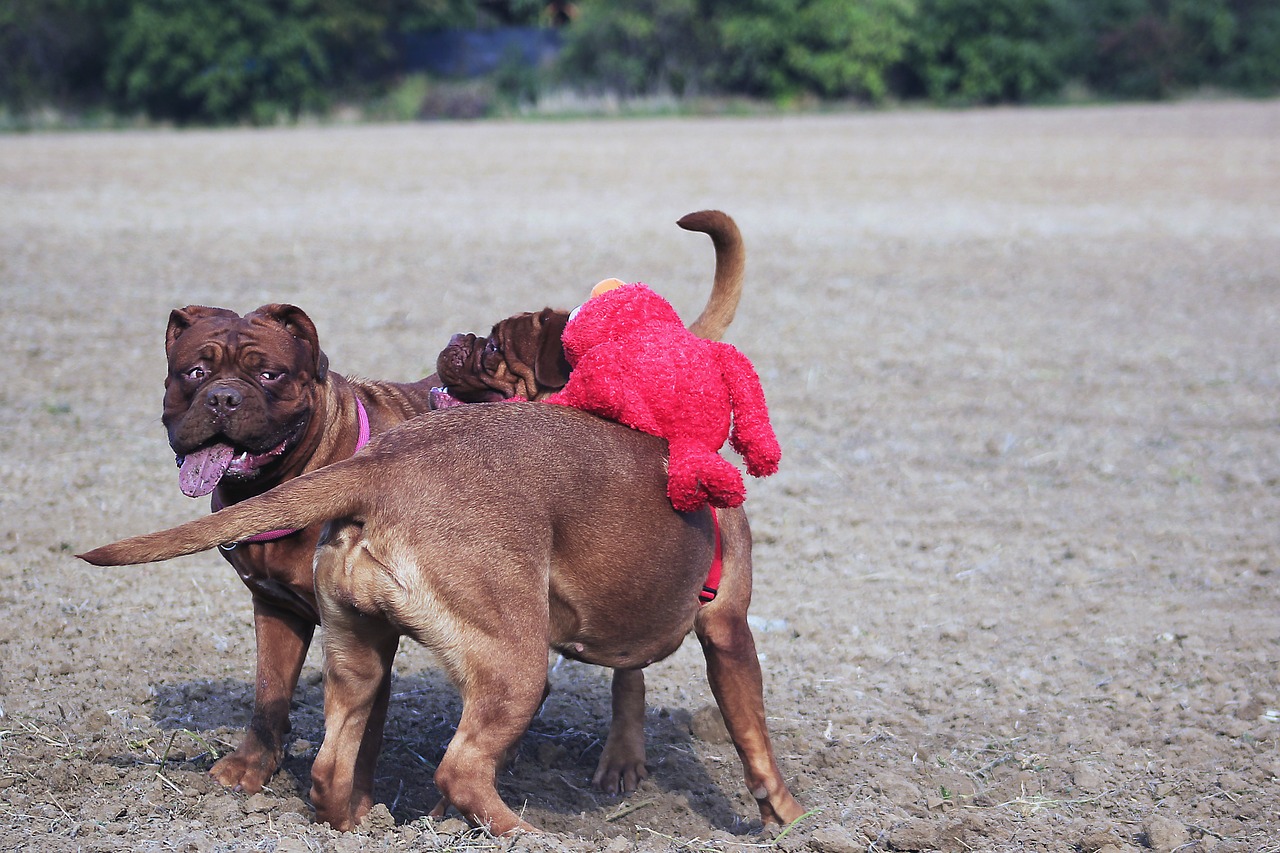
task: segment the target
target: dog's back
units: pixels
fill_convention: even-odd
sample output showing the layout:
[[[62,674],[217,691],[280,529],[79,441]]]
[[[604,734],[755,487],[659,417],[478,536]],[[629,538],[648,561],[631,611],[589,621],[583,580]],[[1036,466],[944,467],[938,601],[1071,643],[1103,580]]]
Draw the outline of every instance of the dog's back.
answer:
[[[602,567],[597,573],[582,571],[566,582],[600,594],[626,597],[644,586],[645,563],[682,562],[681,553],[692,547],[696,560],[710,559],[710,522],[708,513],[675,513],[666,497],[665,444],[661,440],[566,407],[534,403],[502,403],[463,407],[410,420],[373,440],[360,454],[284,484],[263,494],[177,527],[116,542],[79,555],[95,565],[124,565],[172,559],[281,527],[299,527],[341,517],[360,516],[374,535],[450,553],[479,542],[493,552],[518,546],[543,548],[556,568],[593,560]],[[642,573],[624,583],[612,565]]]

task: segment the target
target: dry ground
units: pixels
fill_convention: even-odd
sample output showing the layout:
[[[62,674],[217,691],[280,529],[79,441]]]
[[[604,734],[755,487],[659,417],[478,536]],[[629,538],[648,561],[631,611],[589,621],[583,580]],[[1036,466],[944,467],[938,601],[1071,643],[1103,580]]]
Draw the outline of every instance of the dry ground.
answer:
[[[314,317],[335,370],[403,380],[426,374],[450,332],[483,329],[512,311],[577,304],[594,281],[610,275],[650,282],[691,315],[710,283],[710,243],[673,226],[680,214],[714,205],[738,218],[751,254],[746,298],[729,337],[758,363],[785,451],[783,471],[750,487],[757,540],[755,618],[771,726],[786,775],[812,814],[787,834],[761,833],[732,748],[715,737],[696,642],[650,670],[650,780],[637,795],[616,801],[588,790],[608,710],[605,673],[567,662],[554,670],[555,691],[500,789],[551,835],[514,842],[517,850],[1122,850],[1280,851],[1280,102],[1224,102],[1025,111],[913,112],[764,119],[648,120],[35,135],[0,137],[0,821],[0,845],[35,850],[384,850],[512,846],[424,819],[433,801],[431,774],[457,720],[457,697],[424,651],[404,646],[377,795],[390,809],[346,837],[311,824],[304,796],[323,724],[318,649],[304,671],[289,759],[267,794],[249,797],[218,790],[204,772],[245,723],[253,688],[249,596],[216,554],[129,570],[97,571],[73,560],[74,551],[206,512],[182,496],[159,421],[165,323],[170,308],[198,302],[246,311],[271,300],[299,303]]]

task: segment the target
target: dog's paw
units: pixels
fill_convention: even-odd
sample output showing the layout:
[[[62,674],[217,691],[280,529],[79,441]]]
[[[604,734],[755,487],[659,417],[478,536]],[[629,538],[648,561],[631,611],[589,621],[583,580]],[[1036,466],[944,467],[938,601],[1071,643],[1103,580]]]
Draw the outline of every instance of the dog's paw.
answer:
[[[602,757],[592,780],[594,786],[603,792],[614,795],[635,793],[641,782],[649,776],[645,766],[643,754],[636,756],[611,756],[606,753]]]
[[[238,749],[217,761],[210,770],[210,774],[222,785],[233,790],[251,794],[260,792],[273,774],[278,763],[275,757],[268,751]]]

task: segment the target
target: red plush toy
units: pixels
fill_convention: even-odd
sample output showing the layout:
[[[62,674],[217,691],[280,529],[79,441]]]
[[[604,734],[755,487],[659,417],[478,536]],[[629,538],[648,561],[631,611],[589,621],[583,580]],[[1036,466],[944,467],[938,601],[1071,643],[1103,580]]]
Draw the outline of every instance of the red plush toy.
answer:
[[[626,284],[612,278],[597,285],[591,298],[572,315],[563,333],[564,352],[572,368],[567,385],[546,401],[579,408],[668,440],[669,451],[669,497],[676,510],[693,511],[708,502],[717,507],[736,507],[745,500],[745,486],[739,470],[717,453],[727,439],[745,461],[749,473],[760,478],[776,472],[782,452],[770,424],[761,383],[749,360],[731,345],[699,338],[688,331],[670,304],[643,283]]]

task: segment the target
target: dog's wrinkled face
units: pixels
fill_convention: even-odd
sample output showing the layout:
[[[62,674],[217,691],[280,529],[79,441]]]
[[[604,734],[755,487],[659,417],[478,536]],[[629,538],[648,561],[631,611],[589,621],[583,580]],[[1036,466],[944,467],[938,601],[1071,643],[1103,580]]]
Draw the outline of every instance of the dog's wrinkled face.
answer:
[[[316,390],[327,374],[327,359],[320,349],[314,325],[302,310],[290,305],[266,305],[242,317],[226,309],[190,306],[172,311],[166,335],[168,365],[163,420],[180,468],[180,485],[185,494],[195,497],[210,493],[221,480],[250,481],[288,454],[305,432],[316,403]]]
[[[464,403],[495,402],[516,397],[537,400],[561,389],[568,380],[569,366],[565,359],[561,340],[568,313],[547,308],[537,312],[514,315],[495,324],[489,336],[483,339],[471,334],[456,334],[439,356],[436,369],[448,395]]]

